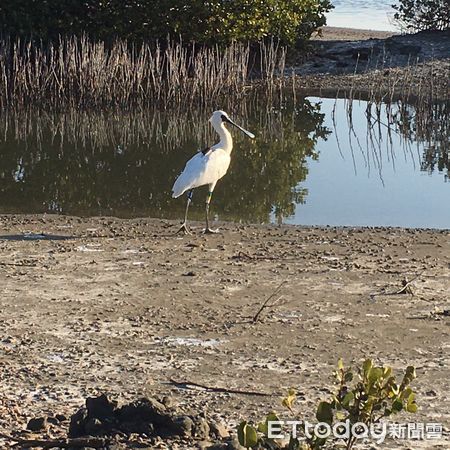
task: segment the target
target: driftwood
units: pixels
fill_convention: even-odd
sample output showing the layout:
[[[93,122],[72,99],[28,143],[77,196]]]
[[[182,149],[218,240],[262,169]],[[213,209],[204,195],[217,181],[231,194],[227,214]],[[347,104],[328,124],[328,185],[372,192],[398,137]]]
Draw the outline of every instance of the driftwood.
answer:
[[[271,396],[274,394],[268,394],[260,392],[251,391],[245,390],[241,390],[229,388],[224,388],[212,386],[209,386],[189,381],[177,381],[173,379],[169,379],[169,383],[182,388],[189,389],[200,388],[210,392],[215,392],[236,394],[245,395],[258,396],[262,396],[266,397]]]
[[[12,445],[15,448],[24,448],[22,449],[40,447],[45,449],[58,448],[83,448],[87,447],[94,448],[103,448],[108,446],[111,442],[111,440],[107,438],[98,438],[92,437],[80,438],[46,439],[26,439],[12,436],[0,432],[0,437],[17,443]]]
[[[239,251],[237,255],[232,256],[231,259],[248,260],[278,260],[281,258],[277,257],[270,256],[256,255],[250,255],[242,251]]]
[[[399,290],[391,292],[384,292],[374,293],[370,294],[370,298],[374,300],[376,296],[393,296],[397,295],[408,294],[412,296],[414,295],[414,293],[411,287],[411,283],[415,281],[418,278],[423,275],[424,271],[422,271],[422,272],[413,277],[411,280],[408,280],[406,276],[402,281],[402,286]]]

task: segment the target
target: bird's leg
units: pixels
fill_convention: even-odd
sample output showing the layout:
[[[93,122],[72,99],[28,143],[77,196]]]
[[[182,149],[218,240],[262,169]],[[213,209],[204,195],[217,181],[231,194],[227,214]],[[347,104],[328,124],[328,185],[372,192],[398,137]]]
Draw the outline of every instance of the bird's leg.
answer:
[[[207,194],[205,211],[206,213],[206,227],[203,232],[205,234],[214,234],[218,233],[218,230],[214,230],[209,227],[209,207],[212,195],[212,190],[209,190],[208,194]]]
[[[180,228],[177,232],[177,234],[181,232],[182,232],[187,235],[190,235],[191,233],[187,225],[187,220],[189,207],[192,200],[193,195],[193,191],[192,189],[188,192],[187,197],[187,203],[185,213],[184,221]]]

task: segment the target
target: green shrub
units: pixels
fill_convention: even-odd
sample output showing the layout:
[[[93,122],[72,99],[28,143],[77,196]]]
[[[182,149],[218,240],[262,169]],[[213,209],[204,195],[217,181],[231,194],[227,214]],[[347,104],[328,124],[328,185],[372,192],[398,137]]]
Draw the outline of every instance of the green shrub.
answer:
[[[393,8],[397,11],[394,17],[397,22],[403,28],[410,31],[415,32],[426,30],[445,30],[450,28],[450,0],[400,0],[400,5],[393,5]]]
[[[350,425],[361,424],[369,426],[401,412],[414,413],[419,409],[415,401],[416,395],[410,385],[416,377],[415,367],[407,366],[400,381],[394,374],[392,368],[385,366],[375,366],[372,360],[368,359],[357,369],[345,368],[343,362],[339,360],[337,369],[334,373],[337,384],[335,392],[328,401],[319,401],[315,415],[318,422],[327,424],[331,427],[338,423],[349,421]],[[279,421],[278,417],[274,412],[270,412],[263,421],[255,427],[245,421],[238,426],[238,438],[241,445],[247,448],[253,448],[273,450],[318,450],[328,448],[335,448],[336,440],[332,437],[324,437],[306,433],[304,425],[298,430],[300,439],[291,435],[289,443],[285,444],[269,437],[269,421]],[[289,389],[288,394],[282,401],[282,405],[295,415],[294,406],[296,399],[295,390]],[[342,439],[347,450],[353,449],[358,439],[351,436]]]
[[[94,37],[102,39],[111,39],[117,37],[131,39],[164,39],[168,36],[175,38],[181,37],[183,40],[210,43],[228,43],[232,40],[241,41],[258,41],[267,37],[278,37],[285,43],[293,44],[297,41],[309,38],[312,32],[326,23],[324,14],[332,8],[330,0],[212,0],[208,1],[200,0],[111,0],[107,1],[95,0],[1,0],[0,5],[0,29],[3,33],[21,35],[33,35],[38,38],[47,39],[55,39],[60,35],[87,33]]]

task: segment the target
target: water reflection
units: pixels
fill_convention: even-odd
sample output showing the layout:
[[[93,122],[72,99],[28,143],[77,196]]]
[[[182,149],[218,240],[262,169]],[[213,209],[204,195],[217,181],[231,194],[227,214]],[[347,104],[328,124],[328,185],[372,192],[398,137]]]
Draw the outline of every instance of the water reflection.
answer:
[[[274,108],[251,102],[229,112],[237,121],[258,135],[253,142],[235,132],[235,145],[229,173],[218,185],[214,194],[211,212],[222,220],[245,221],[258,223],[287,221],[299,224],[360,225],[384,225],[450,227],[450,209],[442,209],[448,198],[450,167],[448,153],[450,145],[449,119],[450,107],[448,102],[412,105],[399,102],[389,105],[333,99],[303,98],[292,105]],[[212,111],[191,110],[187,112],[166,111],[100,112],[69,111],[58,113],[31,111],[4,112],[0,119],[0,212],[23,213],[52,212],[77,215],[114,215],[124,217],[142,216],[181,218],[184,212],[184,199],[172,200],[170,192],[174,180],[194,151],[216,142],[217,138],[207,121]],[[194,195],[191,217],[203,220],[205,189],[199,189]]]
[[[89,214],[98,215],[180,217],[185,202],[172,200],[169,192],[173,181],[187,160],[196,149],[215,142],[216,138],[207,121],[211,112],[192,111],[188,113],[164,112],[102,113],[71,111],[54,115],[40,111],[5,113],[0,120],[0,207],[3,212],[53,212],[81,215]],[[235,148],[229,173],[216,189],[212,210],[223,219],[267,222],[272,212],[279,217],[292,216],[296,204],[303,202],[306,192],[300,186],[308,174],[306,158],[318,158],[315,149],[318,139],[325,139],[330,132],[323,126],[324,116],[320,111],[320,106],[304,100],[294,108],[278,110],[263,108],[256,110],[246,108],[234,115],[245,127],[259,132],[252,143],[236,134]],[[193,200],[202,207],[193,209],[192,215],[203,216],[204,193],[199,190]]]
[[[320,155],[319,162],[308,161],[309,174],[303,186],[309,190],[306,204],[297,206],[294,216],[286,220],[291,223],[311,225],[390,226],[440,228],[450,228],[450,210],[447,206],[450,192],[448,154],[450,145],[449,122],[449,103],[409,105],[398,102],[389,105],[360,101],[325,99],[309,99],[313,102],[321,100],[321,111],[325,113],[325,125],[333,130],[333,136],[326,142],[320,141],[316,148]]]

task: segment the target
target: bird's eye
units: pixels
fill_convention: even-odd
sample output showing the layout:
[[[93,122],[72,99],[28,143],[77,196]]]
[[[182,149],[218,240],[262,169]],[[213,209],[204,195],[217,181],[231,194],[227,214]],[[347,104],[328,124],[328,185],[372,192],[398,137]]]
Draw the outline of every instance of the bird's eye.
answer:
[[[228,122],[228,117],[224,115],[221,115],[221,117],[222,121],[227,122]]]

